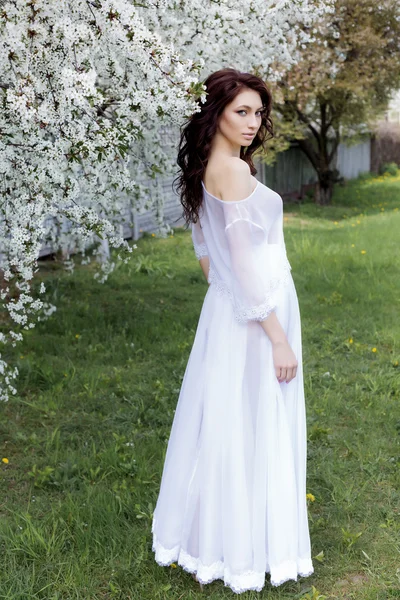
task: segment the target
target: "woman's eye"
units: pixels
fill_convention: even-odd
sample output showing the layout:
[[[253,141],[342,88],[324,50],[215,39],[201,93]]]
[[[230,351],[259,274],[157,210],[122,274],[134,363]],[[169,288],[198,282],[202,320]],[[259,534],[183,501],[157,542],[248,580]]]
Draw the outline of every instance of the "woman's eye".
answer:
[[[237,114],[242,113],[246,113],[246,110],[242,109],[243,110],[237,111],[239,113]],[[259,114],[261,116],[263,111],[257,111],[256,114]]]

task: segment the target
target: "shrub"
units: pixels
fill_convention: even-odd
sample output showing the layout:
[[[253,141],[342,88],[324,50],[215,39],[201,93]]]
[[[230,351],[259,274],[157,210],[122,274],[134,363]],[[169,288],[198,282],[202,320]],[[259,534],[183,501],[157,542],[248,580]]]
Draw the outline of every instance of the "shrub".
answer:
[[[367,172],[360,172],[357,178],[360,181],[365,181],[373,178],[374,177],[374,173],[366,171]]]
[[[394,162],[389,162],[391,163],[385,163],[381,166],[380,170],[380,174],[388,173],[393,176],[397,176],[399,169],[398,165]]]

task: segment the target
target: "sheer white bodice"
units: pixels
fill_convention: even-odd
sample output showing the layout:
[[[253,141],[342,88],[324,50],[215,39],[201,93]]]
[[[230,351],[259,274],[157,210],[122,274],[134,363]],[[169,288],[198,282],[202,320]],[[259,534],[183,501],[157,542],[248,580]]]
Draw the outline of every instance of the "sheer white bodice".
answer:
[[[199,221],[192,223],[192,237],[197,258],[208,255],[210,259],[209,282],[217,285],[219,289],[229,295],[233,303],[236,319],[240,322],[265,319],[277,305],[279,294],[289,281],[291,268],[287,258],[283,232],[283,210],[281,197],[261,182],[257,182],[253,191],[247,198],[237,201],[222,201],[208,192],[203,183],[203,203]]]

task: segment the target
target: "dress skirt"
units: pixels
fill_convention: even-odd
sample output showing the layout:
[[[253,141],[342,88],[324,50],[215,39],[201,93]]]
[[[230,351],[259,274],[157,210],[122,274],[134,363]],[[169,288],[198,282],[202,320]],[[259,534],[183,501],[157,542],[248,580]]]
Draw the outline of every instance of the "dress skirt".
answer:
[[[290,383],[278,383],[273,364],[271,342],[258,321],[240,323],[235,319],[231,301],[225,293],[212,283],[207,290],[182,384],[168,443],[160,489],[152,523],[153,549],[158,565],[168,565],[175,562],[189,572],[196,573],[199,581],[205,584],[219,578],[236,593],[252,590],[261,591],[265,584],[265,574],[270,572],[270,584],[277,586],[290,579],[297,580],[298,575],[308,576],[313,572],[311,556],[306,497],[306,427],[301,348],[301,330],[299,306],[291,275],[289,285],[283,289],[276,313],[298,361],[297,375]]]

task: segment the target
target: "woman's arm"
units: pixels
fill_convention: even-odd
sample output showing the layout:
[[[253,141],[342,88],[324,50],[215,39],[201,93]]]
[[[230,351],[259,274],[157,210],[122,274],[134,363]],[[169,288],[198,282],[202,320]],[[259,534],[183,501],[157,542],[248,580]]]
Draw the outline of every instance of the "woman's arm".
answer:
[[[262,227],[254,220],[248,200],[250,177],[249,166],[240,160],[232,159],[229,177],[224,182],[222,196],[225,221],[225,230],[230,259],[232,276],[232,287],[235,315],[240,321],[258,320],[271,342],[275,372],[279,382],[289,382],[296,376],[298,363],[275,311],[279,300],[278,290],[283,288],[288,282],[287,266],[281,254],[277,252],[280,230],[276,235],[276,240],[271,244],[264,241],[263,254],[259,250],[260,231]],[[277,261],[281,261],[281,269],[277,272]]]
[[[279,382],[286,381],[288,384],[297,374],[298,363],[297,359],[291,347],[288,342],[286,335],[274,311],[272,311],[266,319],[260,322],[260,324],[271,341],[275,371],[277,377]]]
[[[277,317],[276,313],[273,310],[266,319],[260,322],[260,324],[269,338],[272,344],[281,343],[287,343],[287,338],[285,333]]]
[[[209,269],[209,257],[207,256],[205,256],[201,258],[200,257],[199,262],[201,267],[204,275],[208,283]]]
[[[210,265],[209,262],[208,251],[203,232],[198,218],[195,224],[192,221],[192,239],[195,252],[197,259],[198,259],[204,275],[208,282],[209,270]]]

